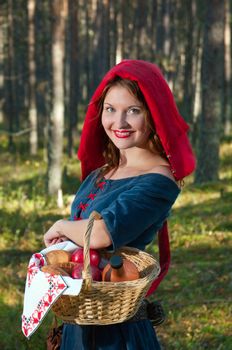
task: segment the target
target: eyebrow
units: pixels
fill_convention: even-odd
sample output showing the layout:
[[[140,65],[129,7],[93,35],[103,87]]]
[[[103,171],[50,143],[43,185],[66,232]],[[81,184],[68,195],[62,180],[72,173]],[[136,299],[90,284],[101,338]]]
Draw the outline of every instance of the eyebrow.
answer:
[[[135,107],[140,108],[144,107],[141,105],[132,105],[127,107],[128,109],[131,108]],[[104,102],[104,104],[107,104],[113,107],[113,105],[108,102]]]

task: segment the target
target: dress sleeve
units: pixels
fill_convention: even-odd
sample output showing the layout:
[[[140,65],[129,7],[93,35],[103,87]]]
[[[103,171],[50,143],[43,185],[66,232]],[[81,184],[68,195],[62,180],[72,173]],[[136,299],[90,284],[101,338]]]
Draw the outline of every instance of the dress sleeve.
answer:
[[[160,222],[165,220],[168,216],[171,208],[179,192],[177,186],[168,182],[161,185],[157,184],[151,186],[151,184],[144,181],[143,183],[135,184],[133,187],[122,193],[106,208],[101,211],[102,218],[103,218],[111,237],[113,248],[115,250],[120,247],[130,244],[152,226],[160,226]]]

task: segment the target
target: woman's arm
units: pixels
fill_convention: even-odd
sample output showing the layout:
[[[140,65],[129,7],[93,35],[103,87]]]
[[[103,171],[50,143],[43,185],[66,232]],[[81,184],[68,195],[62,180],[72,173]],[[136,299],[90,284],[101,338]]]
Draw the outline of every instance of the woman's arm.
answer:
[[[88,221],[90,220],[86,219],[84,220],[74,221],[62,220],[58,220],[44,235],[44,240],[46,247],[59,242],[67,240],[71,240],[75,243],[80,246],[84,246],[84,235],[87,229]],[[103,219],[99,220],[95,220],[93,226],[90,238],[90,248],[95,249],[106,248],[112,244],[111,238]]]

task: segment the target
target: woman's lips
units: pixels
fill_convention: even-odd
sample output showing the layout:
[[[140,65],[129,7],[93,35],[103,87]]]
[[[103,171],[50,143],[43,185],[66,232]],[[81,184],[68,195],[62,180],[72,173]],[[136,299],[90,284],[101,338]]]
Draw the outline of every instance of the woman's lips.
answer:
[[[126,130],[113,130],[114,133],[117,138],[128,138],[131,134],[133,132]]]

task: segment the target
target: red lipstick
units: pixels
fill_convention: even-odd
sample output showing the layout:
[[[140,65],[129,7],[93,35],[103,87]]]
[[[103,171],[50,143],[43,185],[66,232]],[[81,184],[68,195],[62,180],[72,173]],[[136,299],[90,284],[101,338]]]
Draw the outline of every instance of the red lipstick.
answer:
[[[126,130],[113,130],[114,133],[117,138],[128,138],[131,134],[133,132]]]

